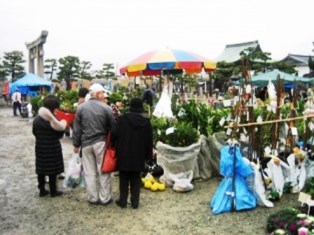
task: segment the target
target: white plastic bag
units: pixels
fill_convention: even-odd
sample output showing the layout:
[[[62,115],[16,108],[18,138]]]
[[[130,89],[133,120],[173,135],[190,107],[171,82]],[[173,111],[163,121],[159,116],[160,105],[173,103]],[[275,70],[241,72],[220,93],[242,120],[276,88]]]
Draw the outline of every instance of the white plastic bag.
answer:
[[[64,183],[64,187],[76,188],[78,186],[83,185],[83,179],[82,164],[81,159],[79,156],[79,154],[73,154],[73,155],[70,160],[68,166],[65,177]]]
[[[193,172],[191,169],[190,171],[184,172],[177,174],[175,174],[169,173],[169,179],[173,182],[174,182],[173,186],[173,190],[177,192],[186,192],[190,191],[194,189],[194,187],[191,183],[193,176]]]

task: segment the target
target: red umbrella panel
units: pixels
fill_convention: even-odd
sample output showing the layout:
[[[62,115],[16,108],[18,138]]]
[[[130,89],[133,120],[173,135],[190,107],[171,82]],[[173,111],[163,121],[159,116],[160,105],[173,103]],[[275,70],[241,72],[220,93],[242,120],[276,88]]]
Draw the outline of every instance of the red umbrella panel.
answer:
[[[120,73],[124,75],[125,73],[129,76],[135,76],[144,75],[148,76],[153,75],[160,75],[163,73],[171,73],[171,74],[184,72],[188,74],[196,73],[200,73],[203,69],[207,72],[214,71],[216,68],[216,62],[211,61],[204,57],[191,52],[180,50],[172,50],[167,48],[167,49],[151,51],[140,56],[135,59],[129,63],[124,67],[120,69]]]

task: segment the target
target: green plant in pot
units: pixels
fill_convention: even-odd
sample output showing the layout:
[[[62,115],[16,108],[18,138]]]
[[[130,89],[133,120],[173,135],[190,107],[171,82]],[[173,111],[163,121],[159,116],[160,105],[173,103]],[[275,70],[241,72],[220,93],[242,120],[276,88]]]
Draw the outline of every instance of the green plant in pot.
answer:
[[[199,137],[199,132],[193,127],[191,123],[181,122],[175,119],[163,118],[151,117],[151,121],[153,129],[153,140],[155,147],[158,141],[176,147],[185,147],[197,142]]]
[[[59,98],[61,103],[60,104],[60,110],[64,112],[73,113],[74,113],[76,108],[74,105],[76,102],[77,104],[78,96],[78,91],[76,90],[71,90],[67,91],[60,91],[57,93],[57,97]]]
[[[38,113],[39,108],[43,106],[43,102],[44,96],[35,96],[30,98],[30,103],[32,106],[32,112],[35,117]]]

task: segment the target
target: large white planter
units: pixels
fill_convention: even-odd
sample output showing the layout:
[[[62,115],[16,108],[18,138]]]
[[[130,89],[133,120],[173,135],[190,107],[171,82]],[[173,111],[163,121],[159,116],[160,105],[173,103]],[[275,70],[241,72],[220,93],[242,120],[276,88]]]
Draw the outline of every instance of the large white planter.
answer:
[[[223,146],[225,141],[225,135],[222,131],[221,133],[216,133],[208,138],[204,136],[200,136],[198,142],[186,147],[176,147],[165,144],[161,142],[158,142],[156,147],[157,151],[157,163],[163,167],[164,171],[164,177],[168,180],[169,178],[168,173],[176,174],[193,170],[193,179],[199,179],[207,180],[213,176],[219,174],[220,150]]]
[[[168,181],[170,180],[169,173],[173,174],[177,174],[190,171],[193,171],[193,178],[199,178],[199,173],[197,163],[197,156],[200,151],[201,143],[199,142],[186,147],[174,147],[163,143],[159,141],[156,146],[157,152],[157,163],[163,167],[165,180]]]

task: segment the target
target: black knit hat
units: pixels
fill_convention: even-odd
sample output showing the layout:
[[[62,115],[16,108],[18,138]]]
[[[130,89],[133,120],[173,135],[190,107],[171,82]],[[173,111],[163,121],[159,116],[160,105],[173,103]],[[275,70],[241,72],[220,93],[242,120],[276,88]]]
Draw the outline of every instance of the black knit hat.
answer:
[[[130,109],[129,107],[130,112],[143,113],[144,111],[143,103],[141,99],[139,98],[133,98],[130,103]]]

